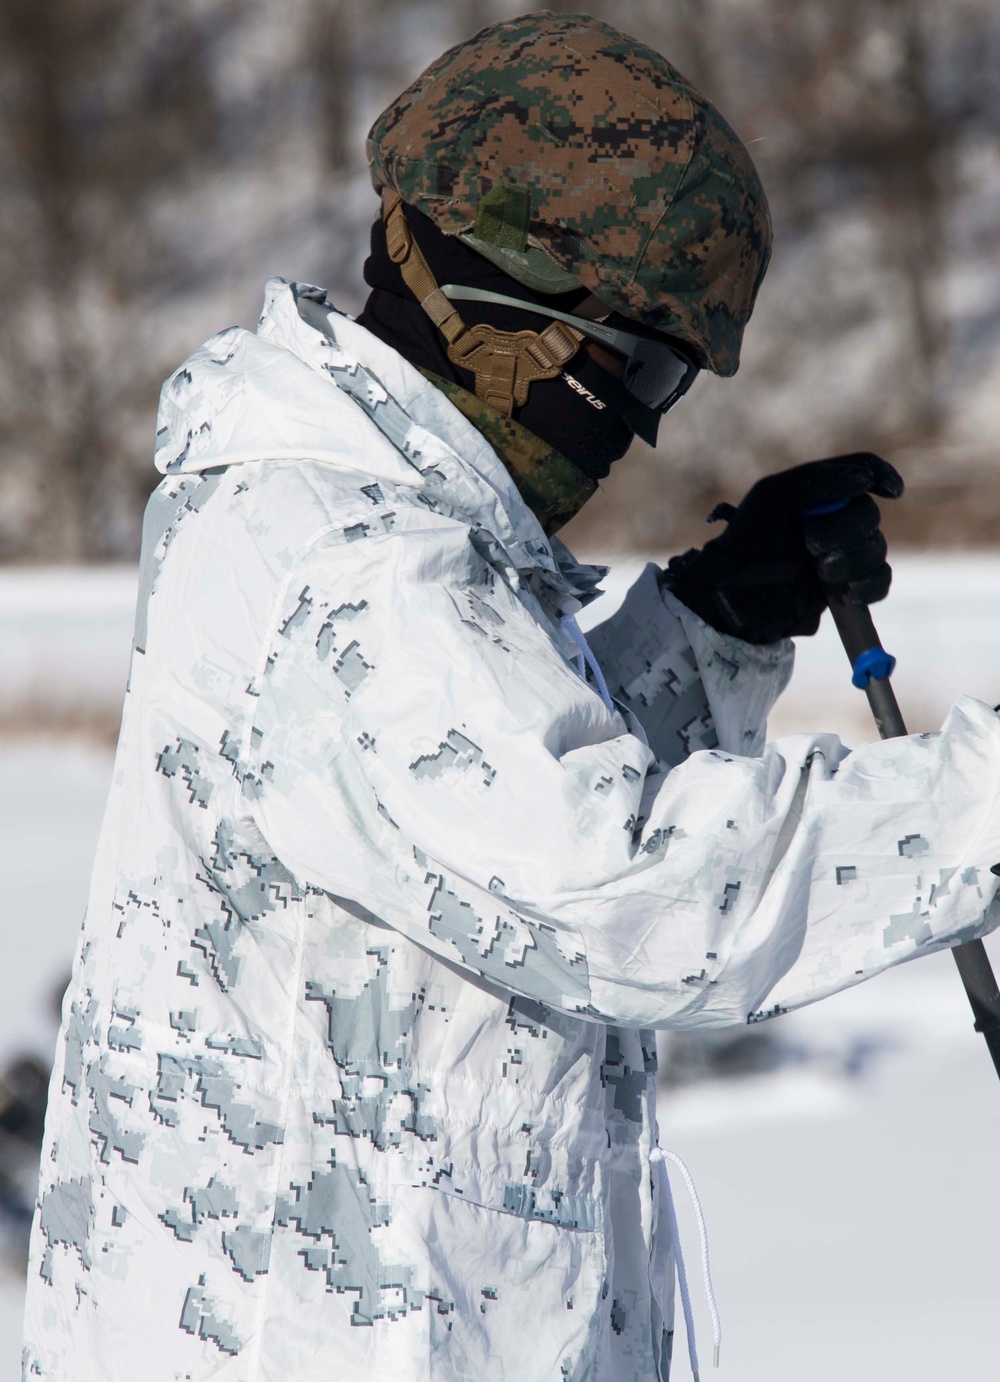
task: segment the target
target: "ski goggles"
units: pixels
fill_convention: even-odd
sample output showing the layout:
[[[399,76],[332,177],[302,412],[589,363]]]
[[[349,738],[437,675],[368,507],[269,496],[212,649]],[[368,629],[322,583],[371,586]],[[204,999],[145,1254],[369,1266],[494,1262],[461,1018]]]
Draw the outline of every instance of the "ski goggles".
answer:
[[[545,306],[482,289],[446,283],[440,289],[449,300],[493,303],[565,322],[579,332],[623,356],[625,360],[624,372],[620,381],[629,394],[647,409],[660,414],[666,413],[688,390],[699,372],[699,366],[680,345],[661,337],[643,336]]]

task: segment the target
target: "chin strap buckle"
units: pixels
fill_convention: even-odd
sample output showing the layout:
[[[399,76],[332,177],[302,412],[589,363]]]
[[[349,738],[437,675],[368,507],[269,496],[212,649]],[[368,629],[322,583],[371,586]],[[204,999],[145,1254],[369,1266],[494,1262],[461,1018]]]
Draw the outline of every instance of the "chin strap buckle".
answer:
[[[510,416],[515,405],[521,407],[526,403],[530,386],[535,380],[555,378],[576,352],[582,339],[581,335],[560,323],[554,323],[542,333],[531,331],[509,332],[484,324],[466,328],[449,343],[447,353],[453,364],[474,374],[476,395],[506,416]]]
[[[474,374],[476,396],[504,416],[511,416],[515,406],[525,406],[530,385],[537,380],[555,378],[578,350],[585,337],[564,323],[554,321],[541,333],[530,330],[510,332],[484,324],[468,327],[448,298],[442,293],[406,221],[404,206],[399,194],[383,188],[382,209],[390,260],[399,266],[403,279],[447,342],[447,355],[453,364]],[[530,311],[530,303],[525,303],[525,310]]]

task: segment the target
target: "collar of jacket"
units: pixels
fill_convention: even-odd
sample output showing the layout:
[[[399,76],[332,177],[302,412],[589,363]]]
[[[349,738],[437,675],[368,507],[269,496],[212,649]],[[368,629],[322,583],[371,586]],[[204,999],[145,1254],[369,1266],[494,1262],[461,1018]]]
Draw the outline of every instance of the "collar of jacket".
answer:
[[[558,540],[548,538],[488,439],[446,396],[396,351],[333,307],[322,288],[269,279],[256,334],[232,327],[206,342],[164,382],[157,422],[156,466],[164,474],[197,472],[241,463],[292,460],[303,456],[393,482],[426,494],[438,509],[469,525],[475,542],[492,563],[560,613],[573,613],[594,597],[607,569],[579,564]],[[345,445],[343,403],[335,406],[330,384],[359,407],[387,445]]]
[[[599,485],[565,457],[514,419],[503,415],[488,404],[457,384],[419,366],[421,374],[442,391],[487,440],[503,462],[524,502],[538,519],[545,533],[550,536],[567,523],[596,492]]]

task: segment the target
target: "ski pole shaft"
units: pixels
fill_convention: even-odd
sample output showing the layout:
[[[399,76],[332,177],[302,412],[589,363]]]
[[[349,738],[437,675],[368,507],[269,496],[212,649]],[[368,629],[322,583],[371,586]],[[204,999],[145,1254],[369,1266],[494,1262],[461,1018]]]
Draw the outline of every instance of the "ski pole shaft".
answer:
[[[854,604],[831,596],[829,606],[842,641],[852,665],[854,684],[866,692],[881,739],[904,736],[907,730],[889,680],[896,660],[883,649],[867,606]],[[983,1035],[998,1074],[1000,1076],[1000,991],[982,940],[975,940],[953,948],[952,952],[975,1018],[975,1029]]]
[[[895,658],[884,650],[867,606],[853,604],[832,596],[829,602],[831,613],[852,666],[854,684],[865,691],[881,738],[901,737],[908,733],[890,682],[890,677],[895,665]]]

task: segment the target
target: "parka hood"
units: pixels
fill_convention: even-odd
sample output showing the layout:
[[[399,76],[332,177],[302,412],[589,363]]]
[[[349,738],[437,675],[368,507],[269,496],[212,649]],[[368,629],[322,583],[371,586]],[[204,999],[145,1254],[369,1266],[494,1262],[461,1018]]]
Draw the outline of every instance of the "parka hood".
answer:
[[[227,466],[304,458],[356,473],[360,455],[369,476],[423,491],[501,546],[508,560],[518,571],[539,570],[582,603],[590,596],[606,570],[577,564],[562,544],[546,537],[535,515],[526,507],[500,458],[478,430],[418,370],[362,326],[333,307],[323,289],[275,278],[268,281],[256,335],[236,326],[218,333],[192,354],[163,384],[158,412],[155,463],[162,474],[202,472]]]

